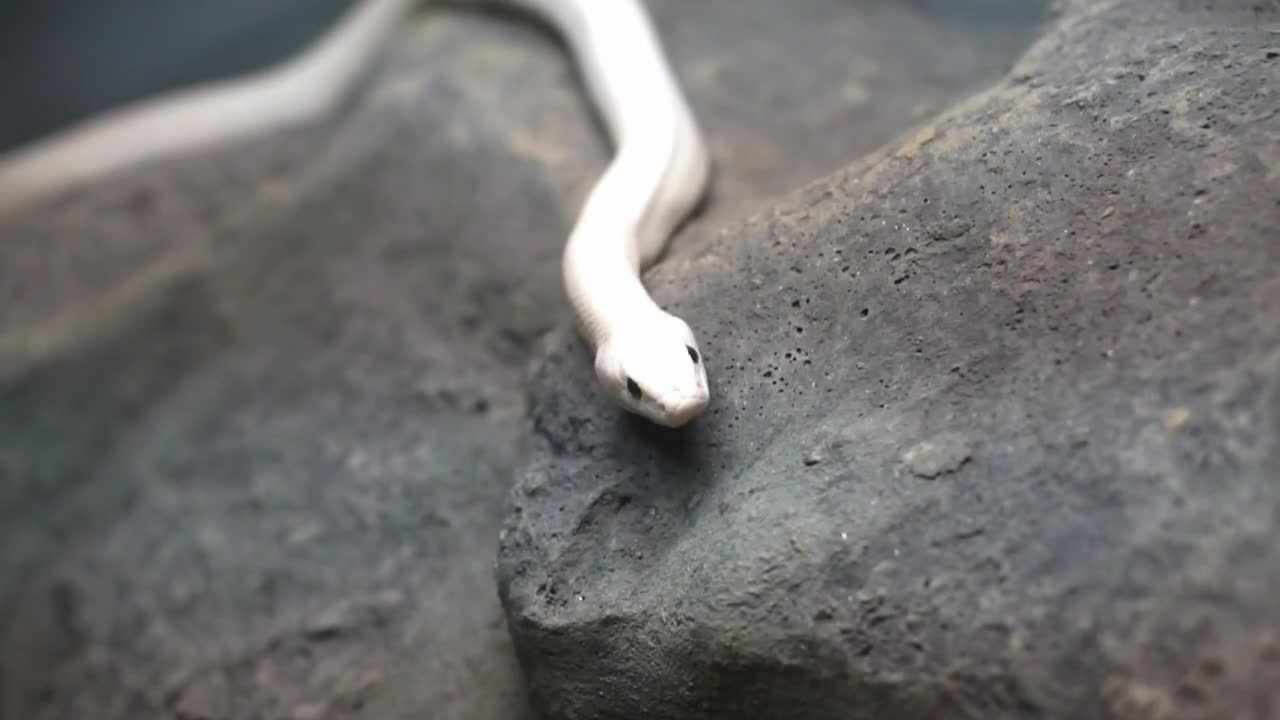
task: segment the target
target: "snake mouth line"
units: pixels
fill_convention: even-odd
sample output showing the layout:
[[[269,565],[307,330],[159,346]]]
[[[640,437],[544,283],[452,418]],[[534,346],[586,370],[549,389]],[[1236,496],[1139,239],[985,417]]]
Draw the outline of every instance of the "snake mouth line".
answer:
[[[709,403],[709,396],[702,395],[695,397],[684,396],[679,402],[661,402],[657,404],[669,426],[676,427],[686,424],[690,420],[699,415],[705,410]]]

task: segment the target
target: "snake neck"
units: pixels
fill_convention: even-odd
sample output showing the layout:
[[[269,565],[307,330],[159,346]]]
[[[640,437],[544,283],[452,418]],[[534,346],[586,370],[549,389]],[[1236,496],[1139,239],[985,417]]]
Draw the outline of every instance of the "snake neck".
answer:
[[[641,280],[642,263],[639,254],[639,242],[634,233],[617,226],[603,227],[581,222],[570,237],[563,259],[563,279],[568,299],[580,332],[594,351],[621,334],[639,333],[666,314],[651,298]]]
[[[662,256],[672,234],[699,201],[709,181],[709,158],[695,121],[666,58],[650,18],[639,0],[506,0],[540,15],[559,31],[576,60],[585,85],[600,112],[615,147],[614,157],[583,203],[563,255],[563,283],[580,333],[596,353],[609,342],[635,350],[657,338],[675,334],[676,320],[655,303],[641,281],[642,272]]]

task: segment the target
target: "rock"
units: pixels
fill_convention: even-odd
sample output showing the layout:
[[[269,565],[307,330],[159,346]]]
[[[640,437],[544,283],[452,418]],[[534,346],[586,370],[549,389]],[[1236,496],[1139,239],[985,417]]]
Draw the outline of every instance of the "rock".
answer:
[[[514,493],[499,553],[499,589],[535,705],[549,718],[803,719],[1271,719],[1280,705],[1280,372],[1280,237],[1280,95],[1273,90],[1278,65],[1265,57],[1280,21],[1276,3],[1074,0],[1000,85],[954,108],[906,140],[792,194],[721,233],[703,232],[688,262],[663,265],[649,275],[655,295],[698,330],[712,384],[713,410],[681,432],[662,431],[617,412],[593,390],[589,357],[567,327],[546,342],[531,378],[529,458]],[[920,441],[957,434],[972,439],[974,451],[920,464],[926,475],[947,470],[947,482],[903,482],[900,462]],[[835,438],[820,465],[797,462],[822,438]]]
[[[0,218],[0,715],[14,719],[173,720],[175,695],[200,678],[220,677],[227,706],[187,708],[237,718],[523,720],[529,710],[492,576],[497,539],[524,432],[525,372],[536,340],[565,316],[558,262],[568,222],[606,162],[607,147],[560,48],[536,28],[503,18],[426,9],[395,38],[372,78],[334,119],[198,157],[165,163],[64,195],[20,217]],[[765,202],[884,144],[908,126],[997,79],[1029,40],[1043,2],[974,0],[957,13],[957,3],[916,0],[893,6],[837,0],[652,0],[657,22],[721,165],[700,228],[718,228],[765,208]],[[678,269],[696,245],[681,239],[669,260]],[[641,519],[660,528],[677,516],[656,514]],[[583,593],[583,607],[609,596]]]

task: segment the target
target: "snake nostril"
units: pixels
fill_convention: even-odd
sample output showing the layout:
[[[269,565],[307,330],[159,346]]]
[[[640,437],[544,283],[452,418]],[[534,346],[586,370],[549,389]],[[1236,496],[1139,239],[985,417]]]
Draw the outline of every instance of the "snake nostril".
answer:
[[[632,398],[639,401],[643,396],[641,388],[631,377],[626,378],[627,389]]]

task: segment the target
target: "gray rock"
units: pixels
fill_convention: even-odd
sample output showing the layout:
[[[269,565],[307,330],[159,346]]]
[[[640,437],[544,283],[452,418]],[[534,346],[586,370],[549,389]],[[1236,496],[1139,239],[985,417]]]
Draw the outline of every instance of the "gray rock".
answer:
[[[527,713],[522,681],[494,586],[493,555],[524,432],[525,372],[535,340],[564,316],[557,261],[569,220],[606,161],[607,148],[560,49],[532,27],[504,20],[428,9],[397,38],[369,83],[330,121],[193,159],[164,164],[65,195],[22,217],[0,219],[0,712],[2,720],[226,718],[512,720]],[[654,0],[657,23],[711,137],[719,166],[715,194],[700,227],[723,227],[764,207],[767,201],[884,144],[906,127],[998,78],[1030,39],[1035,17],[1023,0],[975,0],[966,13],[933,0],[887,4],[821,0]],[[673,263],[696,247],[682,240]]]
[[[548,718],[827,719],[1022,718],[1182,720],[1221,718],[1269,720],[1280,714],[1280,430],[1280,96],[1275,91],[1280,4],[1250,1],[1161,3],[1081,0],[1062,4],[1063,14],[999,86],[963,103],[903,141],[780,200],[775,208],[700,241],[697,251],[650,274],[657,298],[698,329],[713,387],[713,410],[681,433],[657,430],[611,409],[591,384],[590,357],[567,329],[548,340],[531,380],[530,450],[500,547],[500,591],[535,704]],[[941,482],[902,472],[902,457],[922,443],[959,433],[973,451],[923,468],[950,471]]]

